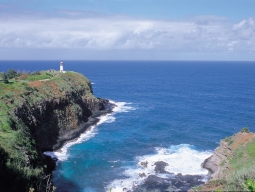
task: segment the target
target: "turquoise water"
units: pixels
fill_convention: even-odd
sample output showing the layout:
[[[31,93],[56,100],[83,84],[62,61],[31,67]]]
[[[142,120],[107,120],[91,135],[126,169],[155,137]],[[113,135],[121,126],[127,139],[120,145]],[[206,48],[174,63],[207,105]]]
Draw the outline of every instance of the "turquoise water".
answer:
[[[168,172],[188,174],[200,174],[204,175],[208,172],[199,167],[205,158],[209,157],[218,145],[220,140],[237,132],[244,127],[248,127],[251,131],[255,131],[255,63],[249,62],[132,62],[117,61],[113,62],[68,61],[64,61],[64,68],[82,73],[90,79],[93,84],[94,94],[98,97],[108,98],[118,106],[113,114],[101,118],[101,122],[89,132],[84,134],[77,143],[64,147],[62,153],[58,155],[60,160],[54,174],[54,183],[57,187],[57,191],[76,191],[94,192],[108,191],[111,187],[113,191],[120,191],[124,188],[130,189],[144,180],[137,175],[143,172],[148,175],[153,173],[153,162],[161,160],[168,162]],[[45,69],[58,68],[59,61],[40,61],[28,62],[0,61],[0,72],[9,68],[22,69],[31,71]],[[140,163],[146,160],[149,164],[147,169],[141,168]],[[162,177],[168,177],[169,175],[157,174]]]

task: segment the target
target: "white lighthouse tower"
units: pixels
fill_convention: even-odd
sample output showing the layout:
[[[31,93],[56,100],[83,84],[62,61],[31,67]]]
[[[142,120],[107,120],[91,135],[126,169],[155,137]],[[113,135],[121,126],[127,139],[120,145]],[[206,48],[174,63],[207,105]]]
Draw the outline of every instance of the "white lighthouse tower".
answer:
[[[63,62],[61,60],[60,65],[60,72],[64,73],[62,72],[64,72],[63,66]]]

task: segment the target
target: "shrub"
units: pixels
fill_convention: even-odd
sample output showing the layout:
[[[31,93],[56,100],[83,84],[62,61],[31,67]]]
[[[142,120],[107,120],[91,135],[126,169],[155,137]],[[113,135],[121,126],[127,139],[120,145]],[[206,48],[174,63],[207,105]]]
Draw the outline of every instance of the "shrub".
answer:
[[[242,134],[243,132],[248,133],[250,132],[248,128],[246,127],[245,127],[241,129]]]
[[[42,74],[38,71],[33,72],[31,75],[33,76],[40,75]]]
[[[0,75],[0,81],[3,81],[4,83],[8,83],[8,79],[6,74],[3,72],[1,72]]]
[[[243,187],[249,191],[254,192],[255,192],[255,180],[253,181],[249,179],[247,179],[246,183],[242,183]]]

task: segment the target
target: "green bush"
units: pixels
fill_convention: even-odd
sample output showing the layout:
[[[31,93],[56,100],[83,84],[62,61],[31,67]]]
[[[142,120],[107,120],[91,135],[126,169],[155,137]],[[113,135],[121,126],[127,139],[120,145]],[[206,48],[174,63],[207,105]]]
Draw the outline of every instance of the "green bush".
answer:
[[[42,74],[38,71],[36,71],[30,74],[33,76],[40,75]]]
[[[248,128],[246,127],[245,127],[241,129],[241,132],[249,133],[250,132]]]
[[[13,69],[9,69],[7,72],[7,75],[9,79],[11,79],[18,76],[17,72]]]
[[[246,183],[243,182],[242,184],[245,189],[252,192],[255,192],[255,180],[253,181],[249,179],[247,179]]]

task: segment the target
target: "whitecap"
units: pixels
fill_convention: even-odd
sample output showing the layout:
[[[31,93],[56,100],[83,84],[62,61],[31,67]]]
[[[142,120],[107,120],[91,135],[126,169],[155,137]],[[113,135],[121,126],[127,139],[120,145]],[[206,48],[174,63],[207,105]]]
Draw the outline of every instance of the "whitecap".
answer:
[[[203,175],[203,181],[207,180],[206,179],[207,170],[201,168],[201,163],[213,153],[210,151],[200,151],[196,150],[194,146],[187,144],[182,144],[180,145],[173,145],[168,148],[156,147],[155,150],[155,154],[151,154],[143,156],[139,156],[135,158],[135,165],[131,167],[126,168],[126,170],[121,174],[127,178],[121,179],[117,179],[113,181],[105,188],[106,190],[111,188],[113,192],[118,192],[122,191],[125,187],[126,191],[131,190],[132,192],[132,188],[141,184],[142,184],[145,179],[150,175],[155,175],[162,178],[168,178],[173,177],[173,174],[168,174],[171,173],[177,174],[178,173],[194,175]],[[159,161],[163,161],[169,165],[165,167],[165,171],[170,172],[166,174],[158,173],[154,171],[155,167],[155,163]],[[146,162],[147,166],[141,165]]]
[[[171,148],[162,148],[158,147],[154,149],[158,152],[154,155],[150,155],[141,157],[137,157],[139,161],[148,161],[149,165],[153,165],[155,162],[159,161],[163,161],[169,164],[169,166],[166,166],[165,169],[166,171],[177,174],[178,173],[196,175],[207,174],[207,170],[201,168],[201,163],[213,153],[209,151],[197,151],[194,146],[187,144],[183,144],[179,145],[174,145],[169,147]]]
[[[115,113],[128,112],[135,110],[136,110],[136,108],[132,106],[129,106],[133,103],[119,102],[115,102],[111,100],[109,102],[113,104],[114,105],[116,106],[111,110]]]

